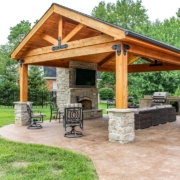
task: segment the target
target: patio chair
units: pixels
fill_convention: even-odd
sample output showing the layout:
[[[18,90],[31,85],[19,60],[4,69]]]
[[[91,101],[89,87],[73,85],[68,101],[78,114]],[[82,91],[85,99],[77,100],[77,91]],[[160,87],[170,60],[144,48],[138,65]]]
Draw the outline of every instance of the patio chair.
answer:
[[[65,130],[65,132],[67,127],[71,127],[71,131],[68,132],[64,134],[64,137],[73,138],[82,137],[83,135],[80,131],[76,131],[75,128],[77,126],[79,126],[83,131],[83,108],[81,107],[67,107],[65,108],[64,108],[63,125]]]
[[[59,119],[59,124],[60,122],[61,115],[63,115],[63,112],[60,112],[58,106],[54,103],[50,103],[50,121],[49,121],[50,123],[53,118],[56,120]]]
[[[36,114],[34,114],[34,111],[36,110],[32,110],[31,106],[28,104],[26,104],[27,108],[28,116],[28,120],[30,123],[30,125],[26,128],[28,129],[32,129],[30,128],[35,129],[39,129],[43,127],[39,124],[36,123],[39,122],[43,122],[43,118],[46,116],[40,112]]]

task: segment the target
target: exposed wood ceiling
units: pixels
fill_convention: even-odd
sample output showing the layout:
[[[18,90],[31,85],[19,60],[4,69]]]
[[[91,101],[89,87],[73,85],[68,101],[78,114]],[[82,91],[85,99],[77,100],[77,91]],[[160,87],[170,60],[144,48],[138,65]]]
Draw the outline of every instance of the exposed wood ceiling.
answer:
[[[124,30],[118,28],[79,13],[57,5],[53,4],[34,27],[14,51],[11,55],[11,58],[16,59],[24,59],[26,64],[56,67],[61,67],[68,68],[70,59],[71,60],[96,63],[99,71],[104,71],[115,72],[115,51],[111,48],[115,44],[126,44],[130,46],[128,53],[128,72],[142,72],[170,70],[180,70],[180,53],[174,51],[146,41],[137,38],[126,36]],[[161,66],[149,66],[149,64],[140,64],[134,65],[133,63],[141,57],[149,63],[154,63],[155,59],[156,61],[164,64]],[[61,49],[56,51],[52,51],[52,47],[58,45],[58,37],[61,36],[61,43],[69,46],[65,49]]]

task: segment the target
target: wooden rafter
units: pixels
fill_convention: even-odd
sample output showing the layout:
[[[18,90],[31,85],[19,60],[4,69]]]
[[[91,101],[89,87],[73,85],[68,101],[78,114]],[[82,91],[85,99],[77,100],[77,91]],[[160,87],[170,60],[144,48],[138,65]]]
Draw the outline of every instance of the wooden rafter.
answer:
[[[142,59],[150,63],[154,63],[154,60],[150,59],[151,58],[142,57]]]
[[[129,65],[136,61],[140,58],[140,56],[132,55],[130,54],[128,57],[128,65]]]
[[[65,43],[69,41],[72,37],[76,35],[76,33],[78,33],[81,29],[85,27],[83,24],[80,24],[76,26],[66,37],[62,39],[62,43]]]
[[[99,61],[98,66],[101,66],[112,59],[116,58],[115,57],[115,53],[114,52],[112,53],[105,58],[100,62]]]
[[[41,37],[47,41],[54,45],[57,45],[57,39],[54,38],[46,34],[42,34]]]
[[[63,20],[62,16],[59,16],[58,27],[58,37],[61,37],[63,40]]]

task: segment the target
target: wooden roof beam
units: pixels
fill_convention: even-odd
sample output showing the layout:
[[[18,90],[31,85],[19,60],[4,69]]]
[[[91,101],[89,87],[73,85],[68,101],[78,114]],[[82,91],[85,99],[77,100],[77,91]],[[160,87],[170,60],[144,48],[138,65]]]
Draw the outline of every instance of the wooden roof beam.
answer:
[[[146,50],[155,49],[157,51],[167,53],[173,55],[179,55],[180,58],[180,53],[175,52],[171,50],[167,49],[157,45],[149,43],[149,42],[144,41],[137,38],[132,37],[128,36],[126,36],[126,38],[124,42],[125,44],[129,44],[133,43],[131,44],[136,44],[136,47],[141,46],[146,47]],[[152,59],[154,59],[153,57]]]
[[[143,64],[129,65],[128,68],[128,72],[131,73],[147,72],[151,72],[162,71],[169,71],[176,70],[180,70],[180,66],[175,65],[166,63],[161,66],[149,66],[149,64]]]
[[[129,48],[128,52],[134,54],[138,56],[142,56],[146,58],[150,58],[158,60],[163,61],[170,63],[172,63],[180,65],[180,57],[170,54],[165,53],[167,52],[162,52],[157,50],[151,49],[138,45],[128,43],[129,47],[130,45],[130,50]]]
[[[61,61],[52,61],[54,62],[49,61],[47,62],[41,62],[33,63],[30,65],[41,66],[53,67],[60,68],[69,68],[69,64],[68,63],[64,63],[64,61],[59,62]]]
[[[100,62],[99,61],[98,66],[102,66],[103,65],[107,62],[110,61],[110,60],[115,58],[115,53],[114,52],[112,53],[106,57]]]
[[[144,57],[142,57],[142,59],[150,63],[154,63],[154,60]]]
[[[140,56],[132,55],[130,54],[128,58],[128,65],[129,65],[136,61],[140,58]]]
[[[73,49],[76,48],[89,46],[94,45],[100,44],[102,43],[106,43],[114,41],[114,38],[110,36],[106,35],[102,35],[94,37],[93,37],[79,40],[66,43],[68,44],[68,48],[65,50],[69,49]],[[52,46],[48,46],[48,47],[39,48],[32,50],[31,50],[28,52],[27,52],[26,56],[31,56],[43,54],[50,53],[52,52]],[[59,51],[64,51],[63,49]]]
[[[57,45],[58,41],[58,40],[44,33],[44,34],[41,35],[42,38],[54,45]]]
[[[60,38],[63,39],[63,20],[62,16],[59,16],[58,27],[58,37],[62,37]]]
[[[76,26],[66,37],[62,39],[62,43],[66,43],[67,42],[74,36],[83,28],[86,27],[82,24],[80,24]]]
[[[81,47],[72,49],[68,49],[60,51],[53,51],[49,53],[44,53],[39,55],[35,55],[30,57],[26,57],[24,58],[25,62],[23,63],[28,64],[39,62],[44,62],[52,60],[57,60],[69,58],[72,58],[80,56],[85,56],[102,53],[113,52],[115,51],[112,48],[113,45],[117,43],[119,43],[119,41],[115,42],[105,43],[103,44],[93,45],[85,47]]]
[[[172,64],[165,63],[161,66],[149,66],[149,64],[140,64],[128,65],[128,73],[134,73],[149,72],[167,71],[180,70],[180,66],[179,66]],[[115,68],[113,68],[105,66],[105,68],[103,65],[102,67],[98,67],[97,69],[98,71],[107,72],[114,72],[115,74]]]

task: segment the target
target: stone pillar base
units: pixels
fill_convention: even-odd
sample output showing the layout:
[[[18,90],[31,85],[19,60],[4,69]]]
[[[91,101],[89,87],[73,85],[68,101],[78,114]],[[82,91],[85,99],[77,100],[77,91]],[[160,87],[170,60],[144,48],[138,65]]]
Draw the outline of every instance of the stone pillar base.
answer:
[[[15,113],[15,124],[19,126],[26,126],[30,124],[28,121],[28,117],[27,108],[26,106],[27,102],[14,102],[15,106],[14,105]]]
[[[113,108],[111,109],[107,109],[107,110],[109,113],[109,128],[108,126],[109,134],[109,141],[116,142],[118,142],[122,144],[131,142],[133,141],[135,137],[134,128],[134,111],[136,111],[136,109],[117,109]]]

